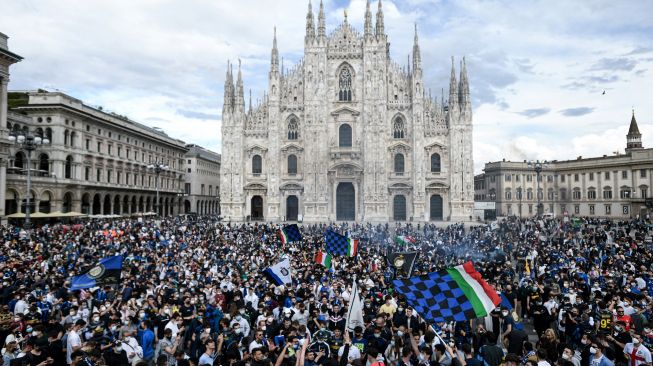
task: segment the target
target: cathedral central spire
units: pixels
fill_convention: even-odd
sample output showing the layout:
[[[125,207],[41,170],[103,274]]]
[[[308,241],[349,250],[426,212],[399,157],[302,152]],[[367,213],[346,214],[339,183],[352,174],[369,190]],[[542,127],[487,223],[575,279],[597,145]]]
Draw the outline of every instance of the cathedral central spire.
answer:
[[[277,46],[276,27],[275,25],[274,30],[273,47],[271,53],[271,72],[274,73],[278,73],[279,71],[279,56]]]
[[[416,22],[415,24],[414,44],[413,47],[413,69],[414,71],[421,67],[421,54],[418,41],[417,24]]]

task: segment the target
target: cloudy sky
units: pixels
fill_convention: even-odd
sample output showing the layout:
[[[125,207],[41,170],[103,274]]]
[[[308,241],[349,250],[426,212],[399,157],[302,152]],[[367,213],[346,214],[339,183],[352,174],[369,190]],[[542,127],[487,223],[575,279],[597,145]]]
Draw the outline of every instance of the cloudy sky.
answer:
[[[653,1],[476,1],[384,0],[383,6],[393,59],[404,63],[412,47],[413,23],[418,25],[427,87],[435,92],[448,85],[450,58],[466,56],[474,106],[474,153],[477,173],[485,162],[505,159],[570,159],[623,152],[631,111],[634,107],[645,146],[653,148]],[[266,88],[273,26],[277,27],[279,47],[287,67],[297,62],[302,56],[307,0],[138,0],[89,1],[77,0],[3,0],[0,15],[0,31],[10,36],[10,49],[26,58],[12,68],[10,89],[58,89],[95,106],[114,111],[151,126],[161,127],[170,135],[219,151],[222,95],[227,60],[242,59],[245,85],[257,100]],[[362,30],[365,0],[326,0],[327,33],[343,20],[343,9],[347,9],[350,23]]]

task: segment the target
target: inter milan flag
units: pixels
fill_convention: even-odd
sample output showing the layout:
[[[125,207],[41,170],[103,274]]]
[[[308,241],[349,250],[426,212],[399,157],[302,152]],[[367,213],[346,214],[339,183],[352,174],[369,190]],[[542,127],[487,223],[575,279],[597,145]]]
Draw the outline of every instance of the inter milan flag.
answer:
[[[333,255],[343,255],[352,257],[356,256],[358,247],[358,240],[341,235],[332,230],[326,231],[324,236],[326,245],[326,251]]]
[[[86,273],[72,278],[70,290],[76,290],[83,289],[110,284],[116,284],[120,283],[121,272],[122,268],[122,256],[118,255],[119,256],[108,257],[100,260],[98,264],[90,269]]]
[[[284,226],[280,231],[279,229],[279,235],[283,244],[285,244],[289,242],[300,241],[302,240],[302,236],[297,225],[293,224]]]
[[[263,271],[266,276],[270,279],[277,285],[292,284],[290,261],[288,258],[284,258],[282,261],[269,267]]]
[[[400,293],[405,295],[409,304],[428,322],[432,324],[439,322],[459,321],[460,322],[485,316],[500,303],[501,299],[494,289],[482,279],[481,275],[475,270],[471,262],[462,265],[426,275],[394,280],[393,282],[396,292]]]
[[[390,265],[394,267],[396,271],[396,278],[407,278],[411,276],[414,265],[418,255],[418,252],[395,252],[397,253],[392,253],[387,256],[387,259]]]

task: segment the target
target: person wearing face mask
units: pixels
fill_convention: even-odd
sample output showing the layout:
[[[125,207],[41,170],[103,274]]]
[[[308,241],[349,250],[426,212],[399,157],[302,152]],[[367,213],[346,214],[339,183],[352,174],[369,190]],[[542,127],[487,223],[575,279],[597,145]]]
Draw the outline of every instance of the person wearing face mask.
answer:
[[[103,357],[107,366],[128,366],[129,364],[127,353],[123,346],[122,342],[119,341],[112,344],[110,348],[103,352]]]
[[[623,350],[624,355],[628,360],[628,366],[652,365],[652,358],[651,353],[642,343],[641,335],[637,334],[632,337],[632,342],[626,344]]]
[[[236,323],[239,325],[239,328],[244,338],[248,336],[250,331],[250,327],[249,323],[242,314],[241,311],[244,312],[244,309],[240,309],[238,313],[236,314],[234,318],[230,323],[230,327],[233,328]]]
[[[561,357],[565,360],[569,361],[575,366],[580,366],[581,364],[581,355],[579,351],[574,351],[572,346],[568,345],[565,345]]]
[[[589,365],[592,366],[614,366],[614,363],[610,360],[603,354],[604,346],[598,340],[593,340],[590,346],[589,351],[591,355]]]

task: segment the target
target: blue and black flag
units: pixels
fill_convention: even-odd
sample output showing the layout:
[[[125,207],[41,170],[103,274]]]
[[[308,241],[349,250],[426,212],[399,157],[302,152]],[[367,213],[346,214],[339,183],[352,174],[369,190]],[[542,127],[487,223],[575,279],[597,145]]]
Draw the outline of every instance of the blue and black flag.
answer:
[[[122,268],[122,256],[118,255],[118,256],[109,257],[101,259],[98,264],[90,269],[85,273],[81,275],[72,278],[70,290],[76,290],[83,289],[110,284],[116,284],[120,283],[121,272]]]

